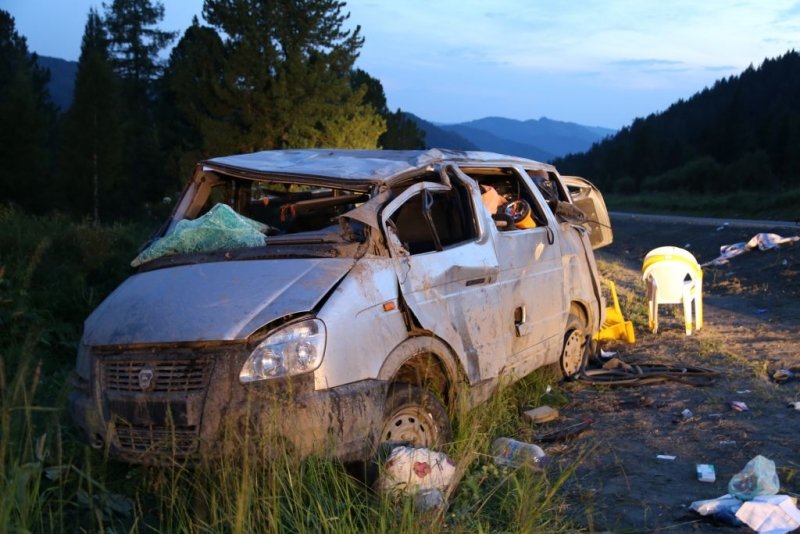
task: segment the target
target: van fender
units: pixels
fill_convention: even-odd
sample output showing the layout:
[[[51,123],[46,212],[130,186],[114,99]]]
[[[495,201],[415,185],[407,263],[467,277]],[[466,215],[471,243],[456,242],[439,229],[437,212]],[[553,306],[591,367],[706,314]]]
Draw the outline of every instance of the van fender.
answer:
[[[446,376],[442,377],[447,383],[442,385],[449,391],[448,398],[452,399],[455,392],[459,385],[467,382],[466,376],[451,348],[444,342],[436,337],[428,336],[416,336],[407,338],[395,347],[386,358],[378,374],[378,380],[394,381],[405,364],[415,357],[425,355],[431,355],[441,367]]]

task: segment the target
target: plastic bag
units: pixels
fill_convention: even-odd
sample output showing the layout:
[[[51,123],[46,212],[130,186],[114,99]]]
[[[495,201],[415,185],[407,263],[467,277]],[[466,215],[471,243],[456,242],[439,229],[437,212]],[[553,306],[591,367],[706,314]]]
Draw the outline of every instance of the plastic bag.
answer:
[[[780,488],[780,483],[776,471],[775,462],[759,455],[749,461],[744,468],[744,469],[732,477],[729,483],[728,488],[729,493],[741,500],[748,501],[758,496],[777,494]]]
[[[226,204],[216,204],[204,215],[194,220],[182,220],[177,223],[173,231],[153,243],[131,262],[131,266],[135,267],[163,256],[181,254],[209,252],[244,247],[256,247],[265,245],[266,239],[263,233],[267,229],[266,225],[240,215]]]
[[[382,472],[376,484],[376,489],[381,492],[414,494],[421,491],[437,489],[441,491],[446,489],[455,474],[455,464],[443,453],[424,448],[417,448],[400,446],[393,449],[383,466]]]

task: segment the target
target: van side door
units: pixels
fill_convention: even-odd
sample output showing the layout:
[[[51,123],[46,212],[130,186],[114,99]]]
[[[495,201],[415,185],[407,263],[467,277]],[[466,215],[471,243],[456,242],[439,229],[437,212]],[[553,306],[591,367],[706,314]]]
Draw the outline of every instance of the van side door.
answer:
[[[402,297],[422,327],[447,342],[457,352],[471,384],[496,374],[505,361],[499,317],[496,312],[497,302],[493,287],[498,275],[497,259],[491,242],[481,236],[481,229],[475,215],[475,209],[470,188],[476,186],[452,179],[451,184],[422,182],[410,186],[383,209],[381,223],[394,263]]]
[[[492,187],[505,198],[507,204],[501,210],[514,201],[524,201],[531,209],[531,222],[524,224],[514,224],[495,215],[491,230],[500,270],[495,290],[502,307],[497,311],[504,327],[510,327],[507,370],[520,378],[541,366],[557,360],[562,344],[568,309],[567,296],[565,292],[561,246],[561,236],[556,222],[543,207],[544,201],[537,193],[527,174],[513,167],[464,167],[459,170],[479,183],[482,188]],[[487,212],[485,216],[492,222],[491,214]],[[486,206],[479,206],[483,211],[487,211]]]

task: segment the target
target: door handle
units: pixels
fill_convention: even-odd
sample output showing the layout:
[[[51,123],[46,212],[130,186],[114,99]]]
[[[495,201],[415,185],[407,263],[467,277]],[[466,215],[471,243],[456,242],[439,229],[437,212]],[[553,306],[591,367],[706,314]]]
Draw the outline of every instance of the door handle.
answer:
[[[470,286],[483,284],[487,282],[488,281],[486,277],[480,277],[482,278],[477,278],[465,281],[465,285],[468,287]]]

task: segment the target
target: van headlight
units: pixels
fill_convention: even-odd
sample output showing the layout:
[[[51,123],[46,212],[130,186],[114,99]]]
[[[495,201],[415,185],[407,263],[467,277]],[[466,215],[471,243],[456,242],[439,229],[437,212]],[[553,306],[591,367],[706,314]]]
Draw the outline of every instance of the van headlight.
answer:
[[[324,323],[318,319],[308,319],[299,322],[288,324],[267,337],[254,349],[243,366],[239,376],[240,382],[244,383],[305,373],[315,370],[321,364],[325,350],[326,334]]]

